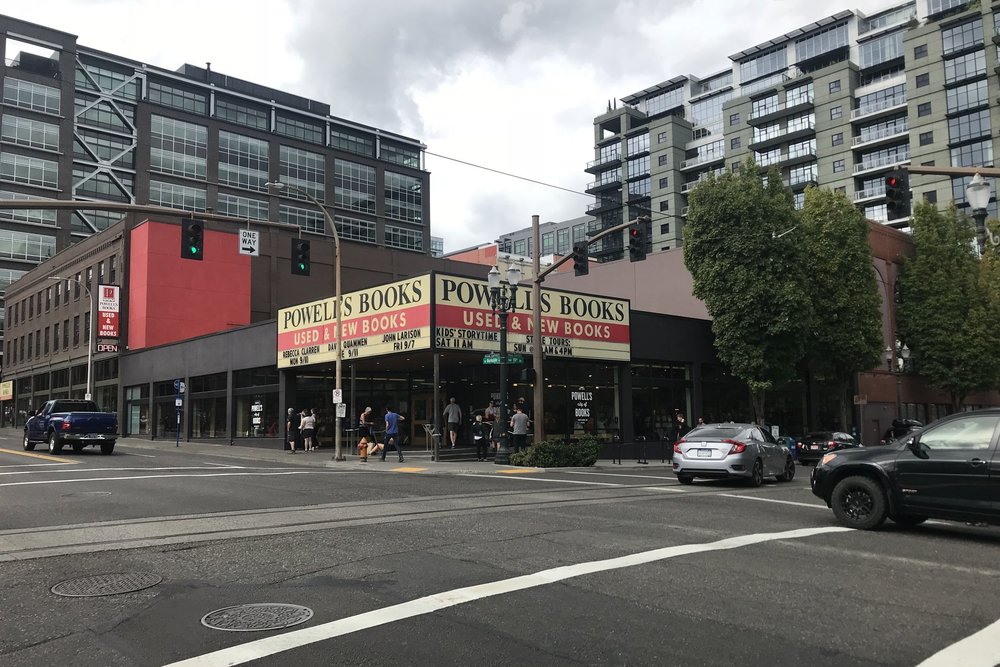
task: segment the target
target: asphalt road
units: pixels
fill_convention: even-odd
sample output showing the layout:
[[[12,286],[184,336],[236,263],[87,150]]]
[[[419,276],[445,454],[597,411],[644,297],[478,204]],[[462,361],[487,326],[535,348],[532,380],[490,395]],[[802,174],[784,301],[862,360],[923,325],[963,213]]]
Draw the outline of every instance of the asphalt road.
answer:
[[[488,465],[444,469],[462,474],[443,474],[417,463],[336,464],[325,454],[241,459],[223,448],[217,452],[122,441],[111,458],[94,453],[25,456],[11,431],[0,437],[0,663],[8,667],[47,665],[365,665],[916,665],[945,650],[931,665],[993,665],[1000,661],[1000,530],[934,522],[918,528],[860,532],[843,530],[808,489],[807,468],[793,482],[754,489],[714,481],[681,487],[664,466],[618,466],[596,470],[504,472]],[[202,616],[229,606],[264,603],[300,604],[314,612],[309,621],[279,631],[229,632],[202,626]],[[163,581],[138,592],[98,597],[59,597],[49,589],[68,579],[118,573],[157,575]]]

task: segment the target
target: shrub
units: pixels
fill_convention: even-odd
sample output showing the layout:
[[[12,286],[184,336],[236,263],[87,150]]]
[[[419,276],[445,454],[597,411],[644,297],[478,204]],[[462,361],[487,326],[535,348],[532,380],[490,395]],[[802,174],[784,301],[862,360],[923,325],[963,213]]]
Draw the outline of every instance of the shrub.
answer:
[[[564,467],[585,467],[594,465],[598,458],[601,450],[601,443],[591,438],[587,438],[575,443],[569,443],[562,441],[546,441],[535,444],[520,452],[511,455],[511,464],[519,466],[527,466],[547,468]]]

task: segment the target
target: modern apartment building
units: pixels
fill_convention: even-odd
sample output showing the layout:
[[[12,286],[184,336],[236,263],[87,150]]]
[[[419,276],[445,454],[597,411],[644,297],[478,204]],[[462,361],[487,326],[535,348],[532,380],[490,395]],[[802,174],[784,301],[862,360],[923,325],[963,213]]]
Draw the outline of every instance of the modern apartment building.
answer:
[[[574,243],[585,239],[588,232],[596,229],[597,219],[592,216],[584,216],[557,222],[544,222],[539,225],[541,252],[541,256],[570,254]],[[495,241],[499,252],[533,258],[534,252],[532,245],[532,227],[528,226],[502,235]]]
[[[324,215],[301,190],[330,207],[341,238],[429,255],[433,248],[429,228],[428,174],[423,165],[423,144],[418,140],[336,117],[328,105],[185,63],[176,72],[79,45],[74,35],[0,15],[0,48],[6,56],[0,68],[0,199],[71,199],[159,205],[192,212],[211,211],[253,221],[281,221],[315,234],[326,234]],[[100,211],[0,210],[0,291],[38,263],[78,240],[115,224],[123,215]],[[270,180],[290,185],[279,193],[268,190]]]
[[[996,139],[992,127],[1000,125],[998,56],[1000,49],[1000,10],[995,3],[957,0],[918,0],[892,5],[869,16],[845,10],[729,56],[730,67],[705,77],[678,76],[622,98],[622,105],[594,118],[595,158],[585,168],[595,179],[586,190],[595,197],[587,212],[597,217],[596,229],[609,227],[642,214],[652,214],[647,236],[652,252],[681,245],[689,192],[707,175],[739,170],[750,157],[762,169],[777,167],[800,207],[809,184],[845,191],[870,219],[906,229],[908,221],[887,218],[883,177],[894,165],[959,166],[992,166]],[[968,177],[913,176],[910,180],[914,198],[964,206]],[[622,238],[616,235],[593,253],[606,261],[622,256]],[[996,198],[988,209],[996,217]]]

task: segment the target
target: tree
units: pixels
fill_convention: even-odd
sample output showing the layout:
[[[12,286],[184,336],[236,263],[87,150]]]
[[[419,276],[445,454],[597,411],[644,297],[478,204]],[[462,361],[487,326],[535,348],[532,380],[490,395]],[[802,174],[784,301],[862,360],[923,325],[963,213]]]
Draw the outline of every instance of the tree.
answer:
[[[764,183],[755,164],[749,160],[738,173],[712,177],[695,188],[689,198],[689,209],[684,242],[685,263],[693,278],[695,295],[704,301],[711,317],[716,349],[721,361],[750,386],[755,420],[764,423],[765,392],[793,378],[797,365],[803,354],[811,310],[804,286],[802,245],[787,235],[777,237],[796,225],[796,215],[790,194],[785,188],[777,171],[771,170]]]
[[[950,394],[953,410],[957,411],[968,394],[995,386],[1000,375],[1000,355],[993,340],[997,327],[997,297],[988,286],[996,284],[995,260],[988,257],[985,263],[978,262],[974,247],[975,231],[968,217],[959,213],[953,206],[943,213],[928,203],[920,203],[914,210],[913,228],[914,256],[904,262],[899,280],[901,300],[897,310],[899,330],[906,344],[911,348],[920,372],[931,385]]]
[[[840,428],[846,431],[848,420],[847,393],[856,373],[873,368],[880,363],[882,343],[879,288],[874,272],[866,218],[843,193],[809,187],[806,192],[804,206],[801,212],[801,237],[808,248],[808,279],[806,283],[814,314],[807,339],[805,363],[809,370],[832,379],[838,389],[840,412]]]

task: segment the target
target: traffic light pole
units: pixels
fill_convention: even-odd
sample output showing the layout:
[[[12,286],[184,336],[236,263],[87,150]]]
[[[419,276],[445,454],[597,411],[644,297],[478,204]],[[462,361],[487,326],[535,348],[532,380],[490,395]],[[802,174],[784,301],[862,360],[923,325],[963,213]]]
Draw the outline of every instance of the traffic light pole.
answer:
[[[540,271],[540,238],[539,215],[532,215],[533,266],[532,293],[531,308],[532,306],[533,366],[535,373],[535,387],[533,404],[534,410],[534,429],[533,434],[534,442],[538,443],[544,441],[544,399],[543,394],[544,384],[543,363],[544,357],[542,349],[543,334],[541,324],[541,285],[544,281],[545,277],[567,262],[573,260],[573,254],[566,255],[543,271]],[[588,247],[597,241],[614,233],[623,231],[635,225],[649,220],[649,216],[639,216],[635,219],[603,230],[591,237],[587,237],[586,242]]]

